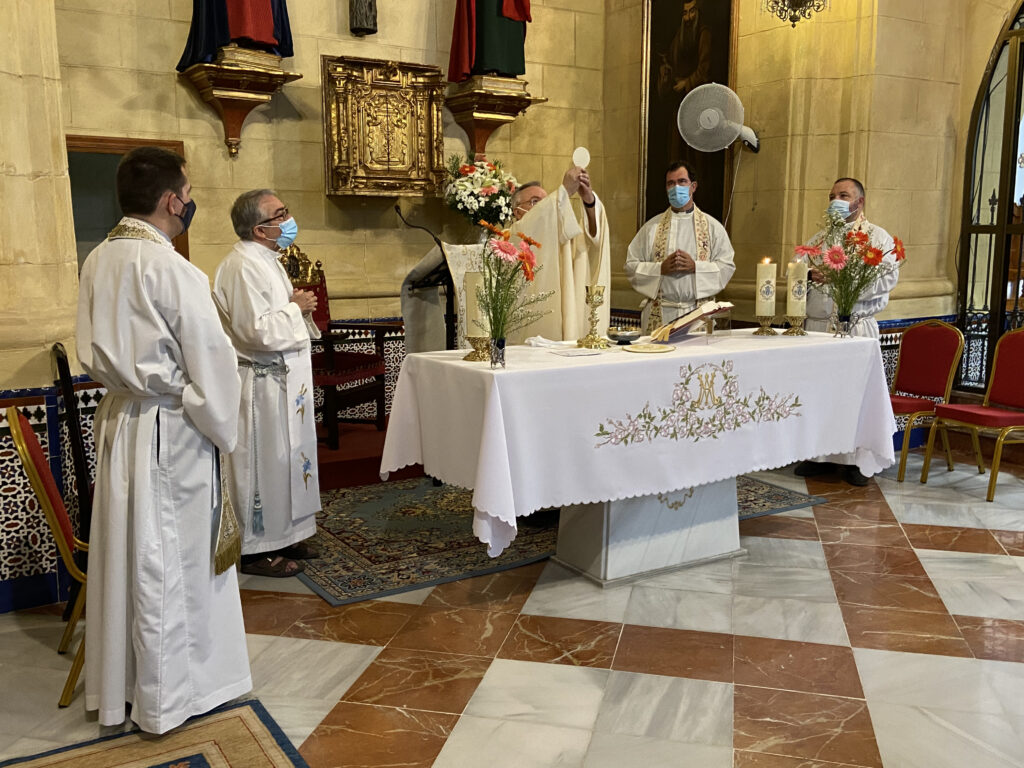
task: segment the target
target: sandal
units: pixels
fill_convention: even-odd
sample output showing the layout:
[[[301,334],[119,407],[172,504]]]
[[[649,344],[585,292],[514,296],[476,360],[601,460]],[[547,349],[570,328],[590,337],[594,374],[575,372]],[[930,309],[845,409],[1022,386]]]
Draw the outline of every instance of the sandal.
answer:
[[[304,560],[320,558],[320,550],[309,542],[311,541],[307,539],[281,549],[276,552],[276,554],[294,560]]]
[[[242,564],[240,569],[243,574],[248,574],[276,578],[292,577],[297,575],[304,570],[304,564],[281,556],[263,556],[251,562]]]

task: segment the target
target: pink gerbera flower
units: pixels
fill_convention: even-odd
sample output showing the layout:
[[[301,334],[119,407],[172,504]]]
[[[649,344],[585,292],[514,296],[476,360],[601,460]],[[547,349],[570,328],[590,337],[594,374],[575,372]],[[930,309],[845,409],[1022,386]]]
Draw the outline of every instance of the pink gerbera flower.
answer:
[[[519,258],[528,264],[532,268],[536,267],[536,256],[530,247],[526,242],[521,242],[518,247],[519,249]]]
[[[498,188],[492,185],[483,187],[479,190],[481,195],[492,195],[498,193]]]
[[[506,240],[496,238],[492,238],[489,242],[492,249],[501,259],[510,262],[515,262],[519,260],[519,251],[515,245]]]
[[[847,257],[845,252],[840,246],[836,245],[829,248],[824,255],[823,260],[824,264],[828,267],[835,270],[840,270],[844,268],[847,262]]]
[[[801,245],[794,248],[795,255],[799,257],[815,257],[821,255],[821,249],[815,246],[809,246]]]

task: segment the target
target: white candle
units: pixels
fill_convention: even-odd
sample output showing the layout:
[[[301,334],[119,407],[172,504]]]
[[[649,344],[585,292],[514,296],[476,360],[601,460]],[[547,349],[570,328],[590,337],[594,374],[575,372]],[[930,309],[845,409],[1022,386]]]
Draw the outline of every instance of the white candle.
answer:
[[[775,308],[777,265],[765,258],[762,263],[757,264],[755,315],[759,317],[775,317]]]
[[[806,304],[808,269],[808,263],[802,262],[792,262],[788,265],[787,278],[787,307],[786,314],[790,317],[806,317]]]
[[[488,332],[488,323],[478,300],[478,289],[482,289],[483,283],[483,272],[465,272],[464,281],[464,288],[466,312],[466,336],[486,336]]]

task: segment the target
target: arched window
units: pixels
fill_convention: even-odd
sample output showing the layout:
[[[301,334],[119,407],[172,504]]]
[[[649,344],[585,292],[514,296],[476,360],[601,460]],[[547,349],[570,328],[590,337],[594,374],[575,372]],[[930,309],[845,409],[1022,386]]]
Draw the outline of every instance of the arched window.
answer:
[[[968,152],[959,264],[959,316],[966,343],[959,379],[961,389],[984,390],[996,341],[1004,331],[1024,326],[1024,148],[1024,6],[1022,2],[1012,23],[1004,29],[985,74],[972,116]]]

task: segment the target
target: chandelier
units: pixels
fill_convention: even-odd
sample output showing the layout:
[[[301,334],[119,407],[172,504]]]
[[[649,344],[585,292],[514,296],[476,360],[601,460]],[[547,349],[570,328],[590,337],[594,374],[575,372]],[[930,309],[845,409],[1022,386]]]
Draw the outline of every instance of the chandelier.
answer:
[[[789,21],[794,28],[800,19],[810,19],[812,12],[820,12],[829,6],[829,0],[763,0],[763,9],[784,21]]]

